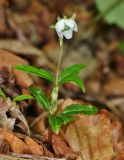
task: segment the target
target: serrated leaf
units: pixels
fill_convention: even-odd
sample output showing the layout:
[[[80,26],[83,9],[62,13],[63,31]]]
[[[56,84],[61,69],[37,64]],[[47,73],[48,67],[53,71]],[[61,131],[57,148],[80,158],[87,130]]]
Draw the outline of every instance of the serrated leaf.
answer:
[[[6,96],[2,89],[0,87],[0,96],[5,98]]]
[[[23,94],[21,95],[20,95],[14,98],[13,101],[21,101],[30,99],[34,99],[34,97],[28,94]]]
[[[32,87],[28,89],[30,90],[32,94],[35,98],[39,104],[41,104],[49,113],[50,109],[50,103],[49,98],[42,92],[44,91],[42,91],[38,88]]]
[[[61,84],[65,82],[63,81],[71,76],[73,76],[79,73],[81,69],[83,69],[85,66],[82,64],[75,64],[73,65],[63,69],[60,75],[59,74],[58,83]]]
[[[39,77],[46,79],[52,82],[53,82],[54,78],[50,72],[45,70],[41,68],[40,69],[29,65],[16,65],[18,66],[14,66],[14,70],[15,69],[26,72]]]
[[[72,121],[73,119],[72,115],[64,114],[65,113],[61,113],[57,116],[60,117],[62,119],[64,124],[68,124],[67,123]]]
[[[99,111],[98,110],[95,106],[84,104],[73,104],[69,106],[64,109],[62,113],[67,114],[71,114],[69,115],[76,114],[82,114],[80,113],[91,115],[91,114],[95,114]]]
[[[57,134],[58,134],[61,127],[63,123],[62,119],[59,117],[57,117],[53,115],[49,115],[49,122],[53,131]]]
[[[95,0],[96,2],[97,7],[105,19],[109,24],[115,24],[122,28],[124,28],[124,22],[123,18],[124,12],[124,0],[106,0],[108,1],[102,0]]]

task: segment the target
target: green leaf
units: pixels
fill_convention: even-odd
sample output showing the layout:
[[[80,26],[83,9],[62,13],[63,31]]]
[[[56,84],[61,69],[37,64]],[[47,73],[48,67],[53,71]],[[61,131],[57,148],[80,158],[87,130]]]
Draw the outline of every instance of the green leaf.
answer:
[[[83,92],[85,93],[85,86],[82,80],[81,80],[79,76],[72,76],[65,78],[63,81],[63,83],[70,82],[72,81],[73,82],[80,87]]]
[[[68,124],[67,123],[72,121],[73,119],[72,115],[64,114],[65,113],[61,113],[57,116],[60,117],[62,119],[64,124]]]
[[[99,111],[98,110],[95,106],[84,104],[73,104],[69,106],[64,109],[62,113],[67,114],[72,114],[70,115],[75,114],[82,114],[80,113],[91,115],[91,114],[95,114]]]
[[[33,87],[29,88],[32,94],[35,98],[39,104],[41,104],[49,113],[50,109],[50,103],[49,98],[42,92],[44,91],[42,91],[38,88]]]
[[[34,99],[34,97],[28,94],[23,94],[21,95],[20,95],[14,98],[13,101],[21,101],[30,99]]]
[[[53,131],[57,134],[58,134],[61,127],[63,123],[62,119],[59,117],[57,117],[53,115],[49,115],[49,122]]]
[[[58,82],[59,84],[63,84],[65,79],[67,79],[71,77],[69,76],[73,76],[79,73],[81,69],[83,69],[85,66],[82,64],[75,64],[73,65],[68,67],[62,70],[61,74],[59,75]]]
[[[2,89],[0,87],[0,96],[5,98],[6,96]]]
[[[124,41],[121,41],[119,44],[119,48],[122,54],[124,55]]]
[[[124,17],[123,19],[124,13],[124,0],[105,0],[107,1],[103,0],[95,0],[96,2],[97,7],[101,13],[102,17],[104,17],[106,21],[110,24],[115,24],[122,28],[124,28]]]
[[[26,72],[39,77],[46,79],[52,82],[53,82],[54,78],[51,73],[43,69],[40,69],[32,66],[26,65],[16,65],[18,66],[14,66],[14,70],[15,69]]]

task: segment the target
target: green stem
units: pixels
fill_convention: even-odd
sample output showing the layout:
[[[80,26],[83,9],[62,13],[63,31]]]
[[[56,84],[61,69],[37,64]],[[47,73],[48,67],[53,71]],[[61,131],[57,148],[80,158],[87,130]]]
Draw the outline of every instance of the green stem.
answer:
[[[56,75],[55,85],[57,88],[58,84],[58,80],[59,72],[61,67],[61,63],[63,50],[63,43],[60,47],[60,51],[59,60],[57,68]]]
[[[60,39],[60,51],[58,64],[56,74],[55,83],[52,91],[51,102],[52,106],[51,107],[51,114],[54,114],[56,112],[57,108],[58,93],[59,90],[58,83],[59,74],[61,66],[61,63],[63,51],[63,39]]]

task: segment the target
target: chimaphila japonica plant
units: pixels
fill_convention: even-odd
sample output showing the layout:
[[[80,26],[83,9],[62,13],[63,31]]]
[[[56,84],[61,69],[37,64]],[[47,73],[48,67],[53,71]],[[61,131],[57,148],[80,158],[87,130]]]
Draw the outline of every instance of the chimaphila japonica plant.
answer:
[[[83,92],[85,92],[85,88],[83,83],[78,74],[84,67],[84,65],[82,64],[75,64],[66,68],[64,68],[60,73],[62,55],[63,51],[63,44],[64,38],[69,39],[71,39],[73,35],[73,32],[78,30],[75,20],[76,15],[74,13],[73,16],[69,18],[68,19],[65,15],[63,18],[58,17],[57,20],[56,24],[51,26],[52,29],[55,29],[59,38],[60,50],[58,65],[56,73],[56,74],[55,78],[50,72],[40,68],[36,68],[32,66],[26,65],[19,65],[14,67],[15,69],[23,71],[34,75],[48,80],[52,83],[53,87],[51,93],[51,97],[46,96],[44,92],[41,89],[34,87],[29,88],[31,94],[29,95],[20,95],[18,96],[13,100],[18,101],[28,99],[34,99],[46,109],[48,113],[49,122],[52,129],[57,135],[62,125],[67,123],[73,120],[73,115],[76,114],[93,114],[97,113],[97,108],[91,105],[83,104],[73,104],[65,108],[62,112],[58,113],[57,110],[58,94],[60,86],[65,83],[68,82],[72,81],[73,82],[80,87]]]

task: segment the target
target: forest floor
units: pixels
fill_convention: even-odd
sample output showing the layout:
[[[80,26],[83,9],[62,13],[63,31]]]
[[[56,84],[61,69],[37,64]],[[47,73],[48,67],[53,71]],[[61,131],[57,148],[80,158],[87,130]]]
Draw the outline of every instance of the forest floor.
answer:
[[[39,160],[41,159],[50,160],[58,159],[97,160],[124,160],[124,136],[123,132],[124,118],[124,60],[124,56],[119,47],[120,42],[124,40],[124,31],[118,27],[113,25],[111,26],[105,23],[103,19],[95,22],[93,22],[94,17],[99,14],[93,1],[89,0],[80,1],[62,1],[52,0],[52,2],[43,0],[24,0],[20,1],[16,0],[1,0],[0,3],[0,88],[4,91],[6,98],[0,98],[0,160],[8,159],[9,160],[25,160],[30,159]],[[32,100],[27,100],[16,103],[13,103],[13,98],[22,93],[28,93],[28,87],[32,86],[36,86],[41,88],[49,95],[51,87],[50,83],[42,79],[36,77],[30,76],[26,73],[17,71],[12,69],[12,66],[19,64],[29,64],[36,67],[42,67],[54,73],[57,67],[59,52],[59,44],[55,32],[48,27],[53,24],[54,24],[58,15],[63,15],[63,13],[69,16],[76,12],[76,21],[78,25],[78,32],[75,34],[73,39],[66,42],[64,46],[64,54],[62,64],[62,68],[69,65],[77,63],[82,63],[86,65],[85,70],[81,73],[81,77],[85,84],[86,88],[86,94],[82,93],[78,87],[71,83],[67,83],[60,89],[58,106],[61,108],[65,108],[68,104],[81,103],[89,103],[98,107],[99,113],[95,115],[79,115],[75,116],[74,121],[62,128],[59,134],[49,133],[48,116],[41,106]]]

